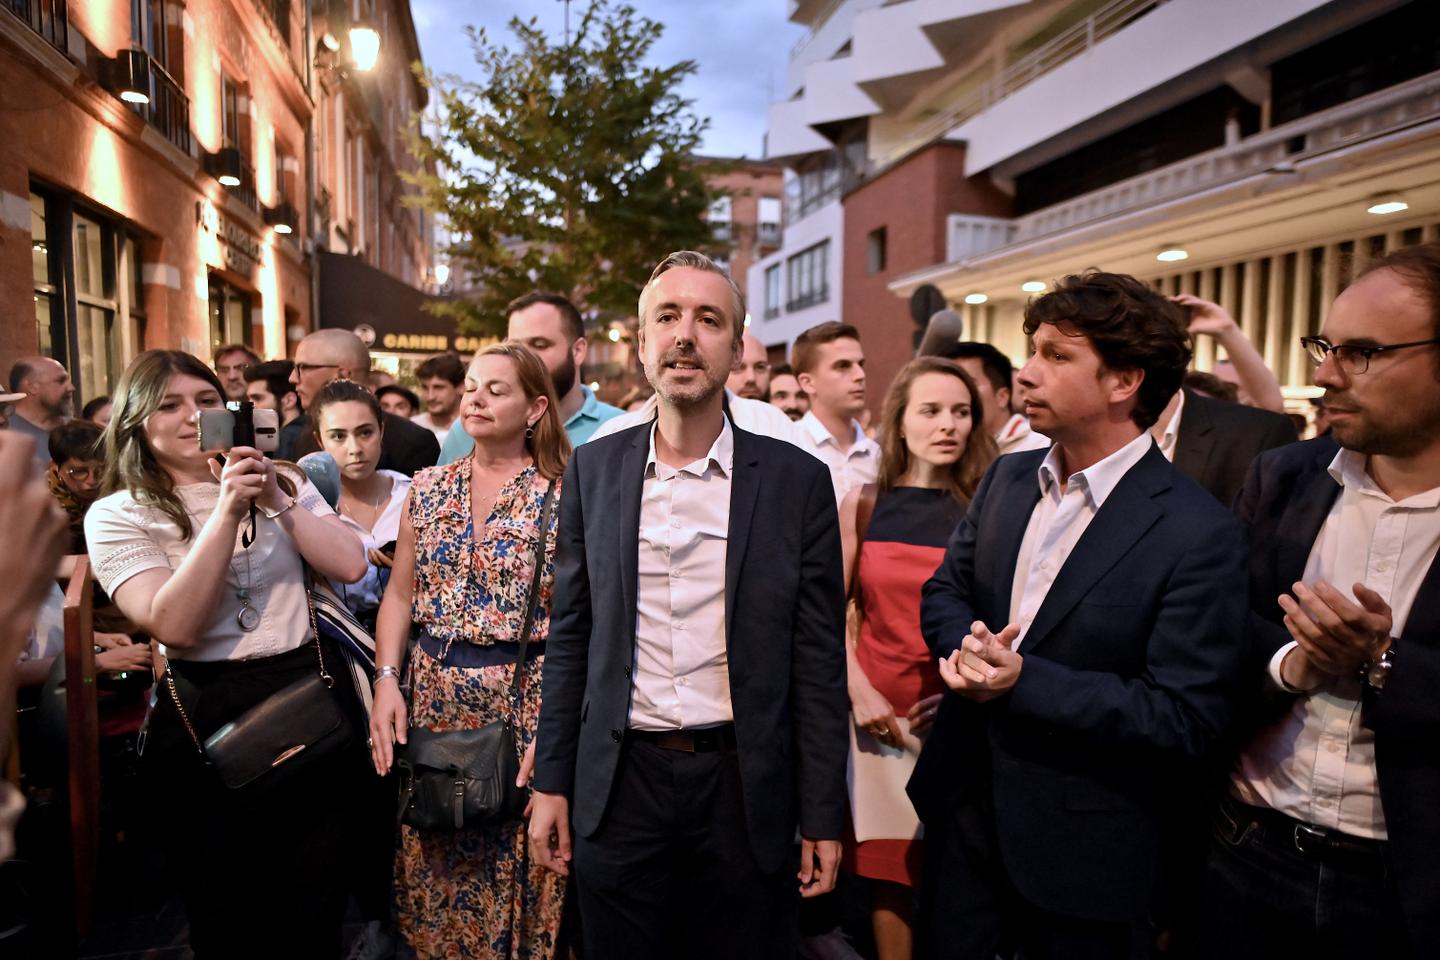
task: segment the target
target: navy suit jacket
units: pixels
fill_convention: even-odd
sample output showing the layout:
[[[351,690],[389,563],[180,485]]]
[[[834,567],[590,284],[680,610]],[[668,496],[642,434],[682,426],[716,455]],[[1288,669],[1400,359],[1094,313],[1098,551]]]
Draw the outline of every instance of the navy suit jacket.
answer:
[[[837,514],[829,471],[820,461],[788,443],[735,428],[726,570],[725,616],[729,679],[746,820],[753,852],[762,869],[771,873],[789,864],[796,826],[809,839],[839,839],[847,805],[848,703],[844,641],[845,602]],[[560,512],[553,611],[546,653],[534,785],[538,790],[570,796],[574,830],[583,837],[595,833],[605,814],[628,721],[635,654],[639,514],[650,435],[649,423],[583,444],[574,451],[565,475]]]
[[[1229,506],[1233,503],[1255,457],[1263,451],[1297,441],[1294,424],[1283,414],[1207,397],[1187,390],[1174,452],[1174,465],[1210,492],[1223,504]]]
[[[966,838],[967,844],[996,844],[1008,879],[1026,900],[1048,911],[1107,922],[1143,918],[1152,907],[1160,875],[1160,832],[1183,774],[1211,750],[1227,725],[1244,660],[1245,579],[1243,533],[1232,515],[1201,487],[1177,471],[1154,445],[1115,487],[1064,563],[1019,648],[1024,664],[1011,692],[982,705],[949,693],[909,785],[909,793],[926,825],[951,821],[956,805],[970,812],[953,820],[994,835]],[[923,636],[936,656],[949,656],[978,619],[997,632],[1010,621],[1011,589],[1022,539],[1039,495],[1037,470],[1047,454],[1044,450],[1002,456],[992,465],[922,597]]]
[[[1381,693],[1367,690],[1362,719],[1374,732],[1380,797],[1389,838],[1388,851],[1412,945],[1417,956],[1440,956],[1440,783],[1440,562],[1431,562],[1408,616],[1403,633],[1396,642],[1394,668]],[[1329,436],[1268,451],[1255,461],[1235,507],[1249,534],[1253,657],[1249,676],[1258,683],[1275,652],[1291,639],[1281,622],[1283,613],[1275,599],[1303,577],[1308,557],[1341,488],[1327,471],[1340,447]],[[1273,693],[1287,708],[1294,697]],[[1348,592],[1349,584],[1335,585]]]

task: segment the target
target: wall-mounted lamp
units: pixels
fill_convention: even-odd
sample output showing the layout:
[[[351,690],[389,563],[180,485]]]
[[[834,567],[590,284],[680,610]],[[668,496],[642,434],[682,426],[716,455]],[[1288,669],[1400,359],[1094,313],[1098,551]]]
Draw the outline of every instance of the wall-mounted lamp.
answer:
[[[151,57],[145,50],[132,48],[120,51],[114,58],[102,61],[102,81],[105,88],[116,94],[123,102],[135,104],[148,104],[150,100],[151,78]]]
[[[368,72],[375,68],[380,53],[381,39],[379,32],[372,26],[364,22],[356,22],[344,30],[344,36],[349,48],[347,57],[342,50],[343,45],[339,35],[331,30],[324,31],[317,42],[315,54],[319,65],[343,75],[349,71]]]
[[[240,185],[243,171],[243,159],[237,147],[225,147],[214,153],[206,153],[204,159],[204,169],[218,180],[220,184],[227,187],[235,187]]]
[[[266,207],[263,211],[263,219],[265,223],[273,227],[275,233],[281,235],[289,235],[293,233],[298,220],[297,210],[287,201],[283,201],[273,207]]]

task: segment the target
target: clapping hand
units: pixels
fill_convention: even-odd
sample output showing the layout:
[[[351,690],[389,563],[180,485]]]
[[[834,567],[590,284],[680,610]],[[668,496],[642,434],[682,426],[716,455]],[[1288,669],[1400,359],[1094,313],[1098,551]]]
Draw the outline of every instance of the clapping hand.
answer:
[[[1283,622],[1304,658],[1287,657],[1281,669],[1286,682],[1299,689],[1312,689],[1326,678],[1353,675],[1366,663],[1378,657],[1388,646],[1393,625],[1392,609],[1379,594],[1360,583],[1353,584],[1353,592],[1358,604],[1348,599],[1332,585],[1323,580],[1311,586],[1299,581],[1293,585],[1294,596],[1280,595],[1278,602],[1285,614]]]
[[[938,660],[941,677],[950,689],[971,700],[984,703],[1006,693],[1016,684],[1024,659],[1011,649],[1021,629],[1015,624],[1009,624],[998,634],[993,634],[983,622],[975,621],[961,646],[948,657]]]

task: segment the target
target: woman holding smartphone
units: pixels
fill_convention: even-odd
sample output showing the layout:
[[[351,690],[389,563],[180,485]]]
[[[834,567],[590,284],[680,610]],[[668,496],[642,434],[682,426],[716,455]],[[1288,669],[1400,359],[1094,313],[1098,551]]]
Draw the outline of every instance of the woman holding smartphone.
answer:
[[[323,388],[312,403],[309,412],[318,443],[335,460],[341,476],[338,512],[341,521],[359,537],[365,547],[368,565],[365,577],[353,584],[333,584],[349,609],[372,632],[393,561],[393,551],[412,478],[396,471],[378,470],[383,434],[383,419],[379,402],[374,395],[350,380],[336,380]]]
[[[121,377],[106,435],[104,495],[89,511],[84,527],[97,579],[128,619],[160,643],[177,686],[162,684],[149,724],[142,767],[161,836],[189,913],[191,946],[197,959],[270,956],[336,957],[341,950],[342,877],[335,867],[345,849],[350,795],[363,774],[362,737],[258,793],[227,789],[196,744],[290,684],[316,673],[318,651],[337,673],[342,655],[331,643],[317,649],[308,609],[305,566],[334,581],[358,581],[367,570],[363,549],[298,469],[266,460],[257,449],[236,446],[221,457],[200,448],[200,413],[223,407],[224,387],[207,365],[184,352],[153,350],[138,355]]]

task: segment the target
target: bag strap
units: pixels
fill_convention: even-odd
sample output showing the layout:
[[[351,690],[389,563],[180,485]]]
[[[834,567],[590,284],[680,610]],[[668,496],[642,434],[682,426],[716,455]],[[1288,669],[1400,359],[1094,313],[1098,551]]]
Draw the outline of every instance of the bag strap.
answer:
[[[878,498],[878,483],[867,483],[861,487],[857,504],[855,528],[856,544],[850,580],[850,599],[857,599],[859,594],[858,587],[858,576],[860,555]]]
[[[523,703],[522,679],[527,649],[538,603],[538,597],[542,579],[546,546],[549,538],[549,529],[554,507],[556,480],[551,480],[546,492],[542,508],[529,595],[520,636],[515,672],[512,682],[512,694],[516,719],[520,716]]]

